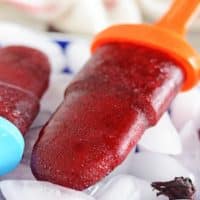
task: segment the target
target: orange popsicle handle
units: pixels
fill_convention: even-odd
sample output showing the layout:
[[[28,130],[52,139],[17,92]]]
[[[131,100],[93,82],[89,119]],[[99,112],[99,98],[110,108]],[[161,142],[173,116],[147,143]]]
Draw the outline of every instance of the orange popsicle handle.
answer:
[[[172,4],[170,10],[169,8],[168,12],[155,24],[164,28],[170,29],[182,35],[184,35],[186,31],[186,26],[190,18],[194,13],[195,9],[196,11],[197,9],[200,4],[200,0],[175,0]]]
[[[98,34],[97,35],[94,40],[91,47],[92,53],[99,47],[108,43],[116,42],[120,42],[122,43],[127,42],[142,45],[148,48],[153,48],[165,52],[179,62],[182,69],[185,75],[185,80],[183,85],[182,90],[185,91],[190,89],[196,85],[200,77],[200,56],[190,45],[183,37],[185,32],[187,23],[189,19],[200,4],[200,0],[174,0],[174,1],[170,9],[164,17],[154,25],[145,25],[147,24],[135,25],[131,24],[115,25],[106,29]]]

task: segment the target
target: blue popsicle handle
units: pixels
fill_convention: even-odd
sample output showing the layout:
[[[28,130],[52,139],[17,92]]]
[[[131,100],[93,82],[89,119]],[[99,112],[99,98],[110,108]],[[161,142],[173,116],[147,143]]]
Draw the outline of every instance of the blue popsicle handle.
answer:
[[[23,137],[19,129],[12,123],[6,119],[2,117],[0,117],[0,176],[1,176],[11,171],[16,168],[20,161],[21,161],[24,150],[24,147],[25,145]]]

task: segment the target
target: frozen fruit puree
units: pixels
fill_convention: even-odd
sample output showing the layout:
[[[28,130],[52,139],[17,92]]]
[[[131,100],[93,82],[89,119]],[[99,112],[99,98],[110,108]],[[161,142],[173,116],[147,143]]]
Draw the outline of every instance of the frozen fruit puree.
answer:
[[[46,89],[48,85],[49,74],[50,70],[48,60],[45,55],[39,51],[31,48],[20,46],[8,46],[0,49],[0,115],[16,125],[19,130],[24,134],[27,130],[36,116],[39,110],[39,100]]]
[[[0,176],[4,174],[9,172],[15,168],[22,158],[24,146],[24,140],[22,136],[26,133],[36,116],[39,111],[39,100],[48,86],[48,84],[50,69],[49,63],[47,57],[41,52],[37,50],[30,48],[22,46],[10,46],[8,47],[0,48]]]
[[[184,75],[178,63],[167,54],[153,49],[128,43],[110,43],[98,48],[85,66],[75,78],[66,90],[64,100],[60,106],[42,130],[33,151],[31,164],[33,172],[37,179],[53,182],[64,186],[82,190],[97,182],[108,174],[125,159],[127,155],[139,140],[145,129],[155,124],[163,113],[168,107],[170,103],[182,86],[184,79]]]

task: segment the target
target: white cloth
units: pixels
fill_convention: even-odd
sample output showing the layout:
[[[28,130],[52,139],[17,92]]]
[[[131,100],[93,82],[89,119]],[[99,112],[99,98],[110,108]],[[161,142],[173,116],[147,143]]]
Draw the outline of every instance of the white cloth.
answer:
[[[146,19],[152,20],[154,21],[159,19],[166,11],[170,6],[173,1],[174,0],[138,0],[138,4],[142,13],[148,18]],[[196,15],[191,21],[189,28],[193,30],[200,31],[200,9],[198,10]]]
[[[112,8],[108,8],[107,4],[104,3],[105,0],[39,0],[36,1],[32,0],[31,1],[25,0],[6,0],[0,3],[0,19],[9,20],[25,24],[29,22],[35,26],[39,22],[41,28],[45,28],[47,24],[51,24],[58,29],[64,31],[68,31],[82,33],[93,34],[103,29],[112,24],[119,23],[141,23],[141,16],[135,0],[110,0],[117,2],[113,4]]]

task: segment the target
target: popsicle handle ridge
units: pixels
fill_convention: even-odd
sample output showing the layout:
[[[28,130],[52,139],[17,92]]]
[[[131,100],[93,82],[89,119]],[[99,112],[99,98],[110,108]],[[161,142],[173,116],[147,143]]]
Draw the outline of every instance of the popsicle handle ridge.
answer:
[[[200,0],[174,0],[174,1],[171,6],[171,8],[156,24],[156,25],[164,27],[174,31],[174,32],[184,35],[186,31],[186,27],[195,10],[197,10],[200,5]]]

